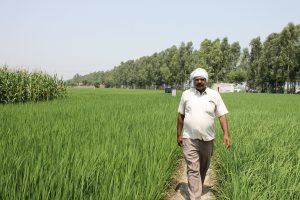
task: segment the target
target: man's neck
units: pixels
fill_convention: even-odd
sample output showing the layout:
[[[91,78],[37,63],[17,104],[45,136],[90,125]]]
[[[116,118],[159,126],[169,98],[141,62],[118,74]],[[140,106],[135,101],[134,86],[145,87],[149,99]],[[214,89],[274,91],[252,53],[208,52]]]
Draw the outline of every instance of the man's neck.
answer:
[[[206,87],[205,87],[202,89],[201,90],[196,88],[196,90],[200,92],[200,94],[203,94],[204,91],[205,93]]]

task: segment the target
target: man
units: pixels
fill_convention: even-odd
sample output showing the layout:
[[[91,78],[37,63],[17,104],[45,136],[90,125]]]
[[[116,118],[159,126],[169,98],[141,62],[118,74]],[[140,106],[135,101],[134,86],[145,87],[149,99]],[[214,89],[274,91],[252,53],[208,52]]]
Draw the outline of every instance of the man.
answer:
[[[209,167],[211,158],[213,151],[213,142],[215,137],[214,130],[214,118],[218,117],[223,131],[224,137],[223,141],[228,149],[230,146],[230,138],[229,136],[226,115],[228,111],[219,93],[207,87],[208,75],[207,71],[201,68],[198,68],[191,73],[192,87],[189,89],[183,92],[178,110],[177,131],[177,139],[178,145],[183,147],[183,151],[187,166],[188,188],[188,192],[191,200],[196,200],[201,199],[202,188],[207,171]]]

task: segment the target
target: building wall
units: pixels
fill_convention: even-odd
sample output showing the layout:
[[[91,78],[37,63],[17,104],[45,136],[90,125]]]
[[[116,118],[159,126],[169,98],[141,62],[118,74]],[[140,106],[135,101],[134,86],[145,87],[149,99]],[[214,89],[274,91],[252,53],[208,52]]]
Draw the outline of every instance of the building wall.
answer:
[[[234,92],[234,84],[228,83],[215,83],[214,85],[213,83],[212,89],[213,89],[221,93],[232,92]]]

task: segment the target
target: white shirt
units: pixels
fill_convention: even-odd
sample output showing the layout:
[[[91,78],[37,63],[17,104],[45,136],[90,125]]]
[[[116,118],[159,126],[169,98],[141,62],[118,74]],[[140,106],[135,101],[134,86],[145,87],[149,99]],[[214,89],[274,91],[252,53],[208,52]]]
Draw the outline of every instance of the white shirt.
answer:
[[[183,138],[200,139],[205,141],[209,141],[215,139],[214,128],[214,121],[215,117],[219,117],[228,113],[228,111],[220,95],[217,91],[207,88],[202,94],[194,88],[184,91],[182,95],[178,110],[179,113],[185,115],[183,129]]]

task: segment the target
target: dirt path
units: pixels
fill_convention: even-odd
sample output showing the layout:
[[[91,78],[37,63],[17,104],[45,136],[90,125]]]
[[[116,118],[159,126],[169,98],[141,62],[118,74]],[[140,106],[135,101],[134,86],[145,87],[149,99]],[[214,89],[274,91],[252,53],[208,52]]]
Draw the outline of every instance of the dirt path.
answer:
[[[165,200],[188,200],[187,182],[186,169],[186,164],[184,160],[185,159],[181,159],[178,165],[178,170],[175,172],[173,180],[172,187],[170,190],[169,194]],[[207,173],[204,184],[201,200],[212,200],[216,199],[214,193],[213,195],[214,178],[214,174],[212,169],[210,168]]]

